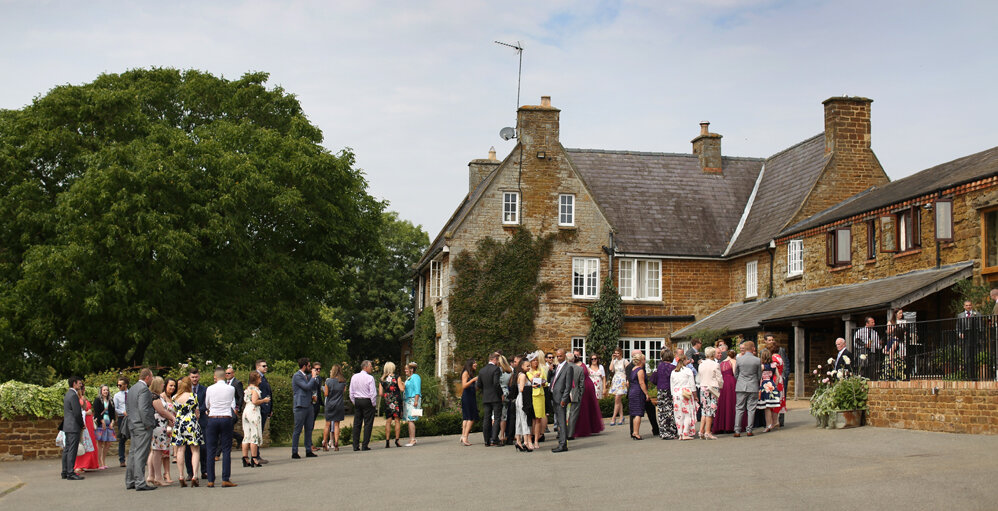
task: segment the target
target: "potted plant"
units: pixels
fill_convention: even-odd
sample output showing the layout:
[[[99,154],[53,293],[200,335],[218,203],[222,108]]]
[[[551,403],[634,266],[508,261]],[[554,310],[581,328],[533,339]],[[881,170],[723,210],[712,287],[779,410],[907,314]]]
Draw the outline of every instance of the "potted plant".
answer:
[[[844,370],[830,371],[821,376],[817,369],[811,373],[818,378],[818,385],[811,399],[810,413],[816,418],[818,427],[834,428],[838,429],[862,426],[867,408],[868,390],[867,379],[859,376],[855,376]]]

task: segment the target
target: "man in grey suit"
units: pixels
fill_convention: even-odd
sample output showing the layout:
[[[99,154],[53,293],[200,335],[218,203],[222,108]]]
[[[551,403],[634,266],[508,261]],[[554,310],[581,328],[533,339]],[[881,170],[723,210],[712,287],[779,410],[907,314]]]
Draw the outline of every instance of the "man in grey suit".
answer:
[[[134,489],[140,491],[156,490],[156,486],[147,486],[145,473],[151,445],[152,431],[156,424],[155,411],[152,404],[153,400],[153,395],[149,388],[153,378],[152,370],[144,367],[140,372],[138,381],[130,388],[126,403],[126,407],[129,412],[128,423],[131,441],[125,475],[126,489]]]
[[[306,457],[317,457],[312,448],[312,436],[315,418],[313,414],[312,401],[312,394],[320,388],[319,375],[318,369],[312,369],[308,358],[299,358],[298,363],[300,370],[295,373],[292,379],[293,386],[294,428],[292,438],[292,459],[300,459],[298,452],[299,440],[303,430],[305,437],[304,441]]]
[[[69,388],[64,397],[64,411],[63,430],[65,437],[65,442],[62,455],[62,479],[71,480],[83,480],[83,476],[77,475],[74,471],[80,437],[84,424],[82,412],[79,402],[80,398],[79,392],[83,385],[82,381],[78,376],[73,376],[68,379]]]
[[[580,415],[582,398],[584,389],[584,383],[585,374],[583,369],[576,364],[576,360],[581,360],[579,352],[574,352],[565,355],[569,366],[565,369],[571,369],[573,373],[570,373],[571,379],[570,403],[568,421],[568,440],[574,440],[574,436],[576,425]]]
[[[755,419],[755,411],[759,396],[761,380],[761,360],[755,356],[755,343],[751,341],[743,342],[745,352],[738,357],[735,370],[736,384],[735,390],[736,394],[735,429],[734,437],[739,438],[743,416],[747,411],[747,421],[746,432],[747,436],[753,436],[752,431]]]
[[[502,392],[500,384],[500,376],[501,370],[498,364],[499,354],[494,352],[490,355],[488,363],[479,373],[479,377],[476,383],[477,388],[481,390],[484,415],[482,428],[486,447],[499,446],[498,438],[502,404]]]
[[[551,385],[554,404],[554,411],[555,423],[558,429],[558,446],[551,452],[567,452],[567,437],[566,410],[571,400],[572,378],[574,365],[566,361],[566,354],[564,349],[559,349],[555,352],[558,363]]]

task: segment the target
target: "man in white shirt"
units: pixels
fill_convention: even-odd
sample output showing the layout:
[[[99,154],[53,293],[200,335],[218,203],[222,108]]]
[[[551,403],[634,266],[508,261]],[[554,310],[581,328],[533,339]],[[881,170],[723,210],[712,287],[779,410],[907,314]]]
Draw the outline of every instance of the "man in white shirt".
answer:
[[[222,487],[233,487],[238,485],[230,481],[231,463],[231,449],[233,437],[233,425],[232,418],[236,415],[235,388],[225,383],[225,371],[217,367],[214,373],[215,383],[206,389],[206,408],[208,416],[205,433],[206,453],[214,453],[217,446],[221,445],[222,465]],[[215,475],[215,462],[213,457],[207,461],[208,475],[208,488],[214,487]]]

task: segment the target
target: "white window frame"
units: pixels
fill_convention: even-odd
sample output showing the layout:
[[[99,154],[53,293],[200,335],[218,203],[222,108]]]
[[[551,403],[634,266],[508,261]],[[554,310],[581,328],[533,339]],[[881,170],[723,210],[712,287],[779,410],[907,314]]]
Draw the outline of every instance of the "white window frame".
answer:
[[[665,342],[665,338],[620,338],[617,345],[621,349],[624,359],[631,360],[631,351],[639,349],[646,355],[646,373],[650,371],[654,371],[660,361],[661,353]]]
[[[425,294],[424,282],[425,278],[424,278],[423,274],[420,274],[418,280],[417,313],[422,310],[425,306],[425,299],[424,292]]]
[[[572,257],[572,298],[593,299],[598,298],[599,294],[599,258],[589,257]]]
[[[618,290],[623,300],[649,300],[656,301],[661,300],[662,295],[661,260],[655,259],[643,259],[621,258],[618,263]]]
[[[795,240],[790,240],[787,246],[787,259],[788,277],[798,276],[804,274],[804,264],[803,241],[802,239],[793,239]]]
[[[430,298],[442,298],[442,286],[443,282],[442,275],[442,261],[438,260],[434,260],[430,262]]]
[[[571,339],[571,348],[574,352],[575,349],[580,349],[582,353],[583,359],[585,362],[586,354],[586,337],[580,336],[573,336]]]
[[[758,296],[758,261],[756,260],[746,262],[746,278],[745,282],[746,298],[753,298]]]
[[[574,217],[575,194],[559,194],[558,225],[561,226],[575,226]]]
[[[513,191],[504,191],[502,194],[502,199],[501,220],[504,225],[518,225],[520,217],[519,213],[520,205],[520,196],[519,192]]]

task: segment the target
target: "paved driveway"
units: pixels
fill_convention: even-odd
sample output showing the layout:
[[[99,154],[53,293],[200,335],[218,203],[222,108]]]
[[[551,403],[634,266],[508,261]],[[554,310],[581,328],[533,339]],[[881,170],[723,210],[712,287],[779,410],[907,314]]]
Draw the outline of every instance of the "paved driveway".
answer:
[[[675,506],[687,509],[870,509],[998,509],[998,436],[961,435],[872,428],[832,431],[816,429],[806,410],[791,410],[786,430],[737,439],[727,435],[716,441],[663,441],[646,436],[645,441],[630,441],[626,426],[609,427],[602,435],[572,442],[568,453],[553,454],[547,450],[519,454],[512,448],[482,448],[480,435],[474,436],[475,447],[460,447],[457,436],[425,438],[415,448],[385,449],[381,443],[368,452],[353,452],[349,447],[337,453],[321,453],[319,458],[290,460],[290,448],[270,448],[263,452],[272,462],[263,468],[249,469],[233,463],[233,478],[239,488],[221,489],[167,487],[151,492],[124,491],[122,467],[87,475],[86,481],[60,481],[58,460],[0,464],[0,489],[22,480],[24,485],[0,498],[0,510],[48,509],[182,509],[191,506],[201,509],[255,509],[278,510],[296,508],[375,509],[400,506],[410,509],[470,509],[549,508],[559,502],[580,509],[658,509]]]

